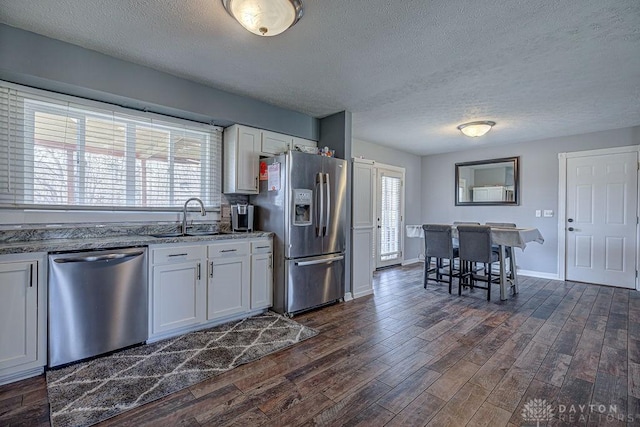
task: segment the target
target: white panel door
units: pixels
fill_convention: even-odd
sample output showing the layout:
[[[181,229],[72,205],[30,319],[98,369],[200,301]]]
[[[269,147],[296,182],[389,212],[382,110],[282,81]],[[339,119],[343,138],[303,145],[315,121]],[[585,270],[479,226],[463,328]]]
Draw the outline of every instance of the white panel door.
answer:
[[[629,288],[635,288],[637,251],[638,181],[638,152],[633,152],[596,156],[567,158],[566,266],[566,279],[570,280]]]
[[[375,267],[375,210],[374,200],[375,196],[375,175],[373,161],[354,159],[353,163],[352,196],[353,194],[352,212],[352,293],[355,298],[373,293],[373,271]]]

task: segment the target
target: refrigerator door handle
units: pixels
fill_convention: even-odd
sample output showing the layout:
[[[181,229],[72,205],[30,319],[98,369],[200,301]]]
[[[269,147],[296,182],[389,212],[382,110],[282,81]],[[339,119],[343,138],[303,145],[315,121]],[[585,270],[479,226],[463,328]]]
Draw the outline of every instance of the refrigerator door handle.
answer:
[[[326,217],[325,222],[323,228],[323,236],[327,236],[327,227],[330,227],[330,220],[331,204],[331,200],[330,181],[329,174],[325,174],[326,197]]]
[[[338,256],[334,257],[309,261],[296,261],[295,264],[297,266],[305,266],[321,264],[334,262],[337,261],[344,259],[344,256]]]
[[[321,238],[323,234],[324,212],[324,192],[323,173],[316,173],[316,187],[317,188],[316,199],[319,199],[319,207],[317,202],[316,205],[317,221],[316,226],[316,236]]]

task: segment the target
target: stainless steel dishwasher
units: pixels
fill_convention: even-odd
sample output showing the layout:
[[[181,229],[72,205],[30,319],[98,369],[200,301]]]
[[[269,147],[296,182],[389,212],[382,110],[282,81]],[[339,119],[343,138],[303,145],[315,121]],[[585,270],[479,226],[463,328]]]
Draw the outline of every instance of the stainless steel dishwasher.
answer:
[[[49,283],[48,366],[53,367],[94,356],[146,341],[148,337],[148,308],[147,261],[146,248],[142,247],[75,253],[61,253],[49,255]]]

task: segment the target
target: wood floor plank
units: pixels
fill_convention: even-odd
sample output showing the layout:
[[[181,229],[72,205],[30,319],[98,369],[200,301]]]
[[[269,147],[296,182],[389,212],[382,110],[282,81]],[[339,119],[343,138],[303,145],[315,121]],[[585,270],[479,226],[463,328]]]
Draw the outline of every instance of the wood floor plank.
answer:
[[[399,413],[403,409],[412,401],[423,392],[441,376],[441,374],[426,367],[423,367],[405,379],[385,395],[385,396],[378,400],[378,405],[395,414]]]
[[[294,320],[320,331],[318,336],[102,422],[98,426],[288,426],[311,425],[385,426],[464,425],[473,426],[527,426],[521,412],[530,399],[543,399],[554,407],[557,416],[548,425],[600,425],[597,418],[582,421],[570,412],[571,405],[614,405],[625,418],[604,425],[640,425],[640,293],[632,290],[526,277],[520,277],[520,292],[505,301],[485,301],[484,292],[465,292],[465,296],[449,295],[445,286],[422,286],[422,266],[415,263],[374,273],[374,295],[296,315]],[[49,408],[45,377],[41,376],[0,387],[0,425],[49,426]]]
[[[437,426],[444,425],[459,426],[466,425],[471,419],[484,402],[490,392],[482,387],[472,383],[466,383],[445,405],[430,421],[427,426]]]
[[[385,425],[389,427],[424,426],[431,420],[446,403],[446,401],[439,398],[426,391],[422,393]]]
[[[468,423],[469,426],[480,427],[493,427],[506,426],[511,416],[511,412],[510,412],[486,402],[485,401]]]
[[[448,401],[481,367],[465,360],[461,360],[446,372],[431,385],[427,390],[431,394],[436,396],[443,400]]]

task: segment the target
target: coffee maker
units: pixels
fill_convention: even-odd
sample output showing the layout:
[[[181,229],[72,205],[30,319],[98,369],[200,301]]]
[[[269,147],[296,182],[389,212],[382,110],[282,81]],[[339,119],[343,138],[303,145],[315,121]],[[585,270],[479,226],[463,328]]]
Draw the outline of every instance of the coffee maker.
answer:
[[[254,206],[246,204],[237,204],[231,206],[231,215],[232,231],[238,231],[251,232],[253,231],[254,213]]]

